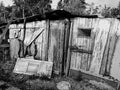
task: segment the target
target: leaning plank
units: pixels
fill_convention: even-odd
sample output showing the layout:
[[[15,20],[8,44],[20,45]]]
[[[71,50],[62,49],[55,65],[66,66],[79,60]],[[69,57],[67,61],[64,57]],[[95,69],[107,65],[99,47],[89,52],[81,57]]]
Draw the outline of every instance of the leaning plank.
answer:
[[[117,41],[118,36],[116,34],[118,30],[119,32],[120,27],[119,29],[120,24],[119,20],[115,19],[115,21],[114,26],[112,31],[111,29],[111,35],[112,33],[111,37],[109,50],[109,54],[108,59],[106,71],[109,75],[110,74],[110,70],[112,62],[113,55],[115,50],[115,48]]]
[[[43,31],[45,31],[46,30],[46,24],[45,21],[42,21],[42,22],[37,22],[40,23],[40,25],[41,25],[39,29],[36,29],[35,31],[33,29],[34,33],[31,34],[32,36],[29,38],[29,40],[27,40],[27,42],[25,44],[26,44],[26,46],[29,46],[33,41],[36,40],[36,38],[38,38],[38,36],[40,36],[43,33]],[[43,24],[45,25],[43,26]],[[31,24],[32,24],[32,23]],[[25,41],[24,41],[25,42]]]
[[[107,41],[105,48],[102,62],[101,61],[102,65],[100,71],[101,76],[102,75],[105,75],[106,70],[106,66],[108,58],[109,53],[108,55],[109,50],[110,40],[111,36],[110,32],[111,31],[114,25],[115,20],[114,19],[110,19],[111,24],[110,27],[110,31],[108,32],[108,36]]]
[[[114,53],[112,59],[112,63],[110,71],[110,76],[114,77],[116,79],[120,80],[120,24],[119,22],[118,30],[116,34],[117,38],[116,39],[117,42],[115,43],[116,45],[114,49]]]
[[[109,21],[104,19],[105,20],[101,19],[99,22],[99,23],[95,29],[96,29],[95,46],[94,44],[93,56],[91,64],[90,71],[93,73],[99,74],[100,69],[101,65],[101,63],[104,51],[107,39],[109,29],[110,25],[110,22]]]
[[[120,38],[118,38],[118,41],[117,41],[115,50],[114,55],[112,61],[111,69],[110,74],[110,75],[116,79],[120,80],[120,64],[119,66],[120,62],[120,59],[119,61],[120,55]]]
[[[68,75],[69,73],[71,62],[71,52],[70,47],[72,44],[72,39],[73,27],[74,23],[73,22],[75,21],[72,21],[71,24],[70,32],[69,39],[68,52],[67,57],[66,70],[65,74]]]
[[[35,60],[31,58],[18,58],[15,66],[13,72],[16,73],[20,74],[35,75],[41,75],[39,76],[45,75],[49,77],[51,76],[53,63],[54,62],[42,61]]]
[[[103,74],[108,75],[109,75],[110,71],[110,68],[113,54],[116,41],[116,31],[118,30],[118,26],[119,22],[117,19],[110,19],[111,23],[110,29],[108,37],[107,42],[105,49],[105,50],[102,62],[102,66],[100,72],[100,74],[105,75]]]

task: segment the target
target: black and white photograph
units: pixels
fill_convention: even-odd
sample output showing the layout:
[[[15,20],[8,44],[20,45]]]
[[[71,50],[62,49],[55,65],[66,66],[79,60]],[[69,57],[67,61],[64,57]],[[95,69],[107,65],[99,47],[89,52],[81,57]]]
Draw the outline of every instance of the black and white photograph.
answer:
[[[120,0],[0,0],[0,90],[120,90]]]

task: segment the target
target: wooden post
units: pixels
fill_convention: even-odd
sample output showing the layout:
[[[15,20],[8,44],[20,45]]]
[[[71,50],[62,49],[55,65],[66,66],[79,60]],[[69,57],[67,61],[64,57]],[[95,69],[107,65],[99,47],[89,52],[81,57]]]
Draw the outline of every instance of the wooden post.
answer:
[[[65,20],[65,26],[64,35],[63,48],[63,53],[62,66],[62,75],[66,74],[65,73],[66,65],[67,58],[67,54],[69,42],[70,28],[70,20]]]
[[[46,42],[45,53],[46,55],[45,60],[48,61],[48,56],[49,48],[49,44],[50,32],[50,21],[48,19],[46,22],[46,32],[47,30],[46,37]]]
[[[69,72],[71,61],[71,52],[70,48],[72,44],[72,39],[73,29],[73,23],[71,23],[72,25],[69,26],[72,28],[70,28],[69,41],[68,50],[67,57],[66,70],[66,74],[65,72],[66,76],[70,73]]]

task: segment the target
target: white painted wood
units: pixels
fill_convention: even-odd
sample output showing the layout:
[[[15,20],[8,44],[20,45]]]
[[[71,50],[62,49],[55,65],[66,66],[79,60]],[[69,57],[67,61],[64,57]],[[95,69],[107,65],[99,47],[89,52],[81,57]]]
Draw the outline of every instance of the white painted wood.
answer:
[[[15,73],[22,74],[33,75],[34,74],[42,76],[43,75],[47,75],[49,78],[51,76],[52,70],[53,62],[43,61],[35,60],[31,58],[18,58],[15,66],[13,72]]]
[[[18,58],[18,54],[20,46],[18,39],[13,39],[15,38],[11,39],[10,40],[10,54],[11,60],[15,60],[14,59]]]
[[[27,29],[26,32],[24,43],[26,46],[30,45],[35,38],[41,33],[42,33],[43,30],[46,30],[46,25],[45,21],[40,21],[42,22],[36,22],[36,27],[39,27],[39,29],[35,28],[36,29]],[[33,23],[28,23],[27,25],[26,23],[26,28],[28,27],[32,27],[30,28],[35,27],[33,25],[35,24]],[[44,26],[43,27],[43,25],[44,25]]]
[[[110,75],[116,79],[118,79],[120,82],[120,21],[119,24],[117,28],[118,29],[116,34],[118,38],[116,43],[116,47],[115,48],[112,60],[111,70],[110,71]]]
[[[94,31],[96,31],[95,43],[93,52],[93,56],[91,64],[90,70],[92,73],[99,74],[100,69],[103,55],[106,43],[107,39],[110,26],[110,22],[109,21],[105,19],[101,19],[99,22],[99,23],[96,27]]]
[[[112,63],[110,75],[114,77],[116,79],[120,80],[120,38],[119,38],[117,43],[116,46],[114,54],[112,61]]]
[[[91,31],[93,27],[92,26],[93,19],[83,18],[76,18],[72,21],[74,22],[73,27],[73,32],[70,33],[74,34],[72,36],[72,47],[76,48],[77,47],[79,49],[88,51],[89,50],[90,52],[92,47],[91,43],[92,45],[92,40],[91,36],[89,37],[84,36],[80,36],[77,34],[81,32],[78,31],[81,29],[91,29]],[[84,70],[87,70],[88,66],[88,62],[91,62],[87,60],[89,60],[92,58],[89,58],[87,53],[79,52],[73,52],[71,49],[72,54],[71,55],[71,67],[69,68],[76,70],[74,69],[78,69],[79,70],[80,68]]]

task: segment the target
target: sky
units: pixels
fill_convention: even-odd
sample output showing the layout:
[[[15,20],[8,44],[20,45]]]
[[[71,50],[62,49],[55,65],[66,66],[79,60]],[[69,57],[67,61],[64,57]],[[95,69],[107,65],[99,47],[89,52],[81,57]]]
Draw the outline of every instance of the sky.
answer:
[[[117,7],[119,2],[120,2],[120,0],[84,0],[88,3],[91,4],[92,2],[96,4],[94,5],[100,5],[104,6],[106,4],[108,6],[113,7]],[[14,4],[12,2],[12,0],[4,0],[0,0],[0,2],[3,1],[3,2],[5,6]],[[60,0],[52,0],[53,3],[51,4],[53,9],[56,9],[57,5]]]
[[[85,0],[86,3],[91,4],[92,2],[96,4],[94,5],[99,5],[104,6],[105,5],[111,7],[117,7],[119,2],[120,2],[120,0]],[[53,3],[52,4],[53,9],[56,9],[57,5],[60,0],[52,0]]]
[[[120,0],[84,0],[88,3],[91,4],[93,2],[96,4],[94,5],[99,5],[104,6],[106,3],[106,6],[113,7],[117,7],[119,2],[120,2]]]
[[[0,2],[4,1],[3,2],[5,6],[12,5],[13,4],[12,0],[0,0]]]

